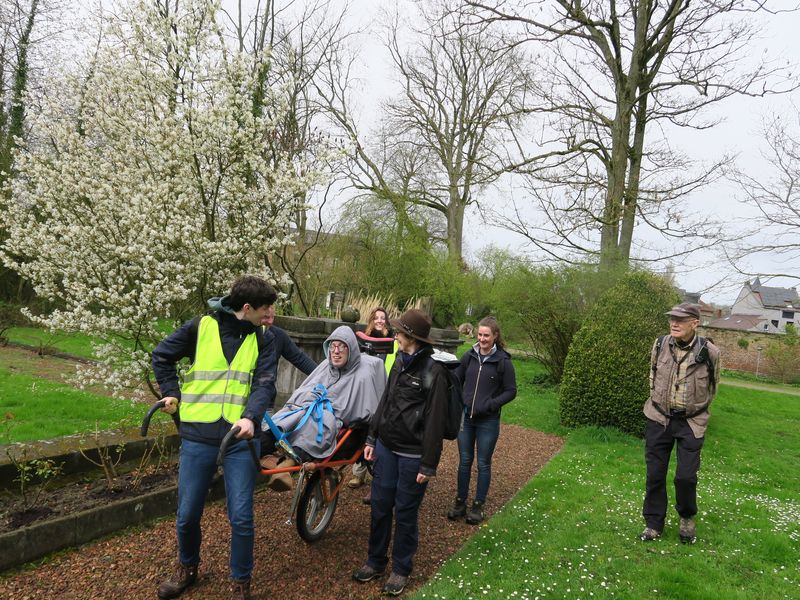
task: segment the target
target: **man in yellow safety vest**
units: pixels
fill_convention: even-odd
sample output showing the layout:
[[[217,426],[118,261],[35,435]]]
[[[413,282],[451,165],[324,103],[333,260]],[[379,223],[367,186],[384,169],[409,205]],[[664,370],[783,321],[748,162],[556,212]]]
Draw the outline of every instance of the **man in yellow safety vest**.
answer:
[[[158,598],[175,598],[196,581],[200,554],[201,532],[200,522],[209,485],[217,469],[216,459],[221,441],[232,427],[239,426],[238,442],[229,445],[223,465],[228,512],[231,529],[230,568],[234,598],[250,598],[250,580],[253,567],[254,528],[253,521],[253,497],[256,469],[246,442],[253,437],[267,408],[273,405],[275,396],[276,355],[260,325],[278,297],[269,282],[254,276],[242,276],[234,282],[229,295],[210,300],[211,313],[187,322],[163,340],[152,353],[152,364],[165,405],[164,412],[174,413],[180,407],[180,433],[181,439],[177,520],[178,562],[174,575],[159,585]],[[188,357],[190,365],[180,385],[176,363]]]

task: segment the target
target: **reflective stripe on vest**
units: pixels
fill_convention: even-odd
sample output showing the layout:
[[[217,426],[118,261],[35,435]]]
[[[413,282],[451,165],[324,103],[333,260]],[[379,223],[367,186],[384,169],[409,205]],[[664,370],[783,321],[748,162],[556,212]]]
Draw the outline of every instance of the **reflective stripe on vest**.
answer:
[[[249,396],[252,376],[258,357],[258,344],[255,332],[246,336],[230,365],[223,354],[218,322],[210,316],[205,316],[200,320],[194,362],[185,376],[181,391],[181,420],[186,422],[203,423],[212,423],[222,418],[229,423],[233,423],[241,418]]]

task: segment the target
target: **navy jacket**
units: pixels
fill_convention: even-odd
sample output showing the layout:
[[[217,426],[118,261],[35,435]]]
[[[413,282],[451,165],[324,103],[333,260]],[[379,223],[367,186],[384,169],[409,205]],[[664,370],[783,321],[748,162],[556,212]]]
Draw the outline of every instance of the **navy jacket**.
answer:
[[[296,345],[285,331],[280,328],[273,325],[266,331],[267,343],[273,345],[275,349],[276,359],[281,357],[288,361],[307,376],[316,368],[317,364]]]
[[[253,376],[250,393],[243,417],[250,419],[258,432],[265,410],[274,405],[276,393],[275,382],[277,370],[277,357],[273,345],[269,344],[259,327],[253,325],[248,321],[238,319],[235,315],[221,311],[215,311],[209,315],[218,321],[223,352],[229,363],[233,360],[245,337],[251,333],[256,332],[259,338],[259,353]],[[199,320],[195,318],[188,321],[159,343],[152,354],[152,366],[162,397],[174,396],[180,400],[181,394],[176,365],[181,359],[188,358],[190,363],[194,362],[197,340]],[[182,438],[214,445],[218,445],[232,427],[221,416],[218,421],[211,423],[181,423],[180,434]]]
[[[502,406],[514,399],[517,391],[515,373],[510,356],[506,351],[499,348],[492,354],[485,357],[480,356],[478,351],[473,347],[462,357],[460,366],[456,370],[456,374],[463,385],[463,399],[466,410],[466,416],[472,418],[479,418],[499,415]],[[498,367],[502,360],[503,364],[502,375]]]

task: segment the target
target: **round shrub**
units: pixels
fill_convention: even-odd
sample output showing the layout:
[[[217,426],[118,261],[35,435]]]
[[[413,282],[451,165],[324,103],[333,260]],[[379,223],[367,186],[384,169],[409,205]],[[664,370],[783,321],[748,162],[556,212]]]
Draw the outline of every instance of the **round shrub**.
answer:
[[[667,318],[664,313],[680,300],[673,287],[662,278],[646,272],[632,272],[623,276],[592,308],[574,338],[566,358],[560,393],[560,415],[562,424],[571,427],[583,425],[610,426],[638,436],[643,435],[645,421],[641,410],[649,394],[650,355],[655,338],[667,332]]]

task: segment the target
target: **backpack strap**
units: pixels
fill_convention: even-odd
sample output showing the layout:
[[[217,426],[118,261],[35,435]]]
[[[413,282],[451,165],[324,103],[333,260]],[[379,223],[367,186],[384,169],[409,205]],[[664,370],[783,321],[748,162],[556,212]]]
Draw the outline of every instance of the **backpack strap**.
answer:
[[[425,373],[423,377],[423,387],[427,395],[430,391],[434,376],[433,369],[435,364],[439,364],[444,369],[446,373],[450,371],[450,367],[440,361],[435,360],[432,356],[428,356],[426,360]],[[448,386],[451,383],[448,378]]]
[[[716,392],[716,376],[715,367],[712,361],[707,348],[709,341],[705,338],[698,335],[698,341],[695,347],[695,363],[705,363],[707,368],[709,380],[709,384],[712,390],[712,394]]]
[[[655,376],[657,371],[657,367],[658,359],[660,355],[664,340],[668,336],[662,335],[657,338],[655,348],[655,353],[651,364],[651,368],[653,376],[653,380],[655,380]]]

